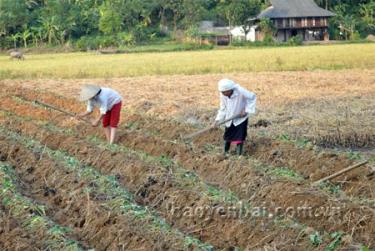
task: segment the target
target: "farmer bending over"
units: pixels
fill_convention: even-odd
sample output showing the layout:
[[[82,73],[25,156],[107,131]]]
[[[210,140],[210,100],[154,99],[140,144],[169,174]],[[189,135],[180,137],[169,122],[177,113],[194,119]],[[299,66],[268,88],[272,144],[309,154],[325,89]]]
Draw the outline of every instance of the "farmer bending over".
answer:
[[[117,129],[119,124],[120,119],[120,115],[122,103],[122,97],[116,91],[109,88],[106,88],[93,85],[84,85],[81,90],[80,99],[81,103],[87,101],[87,111],[81,114],[77,115],[78,118],[82,118],[90,115],[93,111],[94,107],[98,107],[100,111],[100,116],[96,119],[92,121],[92,126],[97,127],[101,120],[103,125],[104,130],[107,140],[110,144],[114,144]]]
[[[256,95],[237,84],[231,80],[227,79],[222,79],[218,84],[218,88],[221,93],[220,96],[220,107],[214,125],[217,126],[221,122],[235,116],[238,117],[225,123],[224,144],[224,154],[227,155],[230,149],[231,144],[237,145],[236,152],[238,155],[242,155],[244,142],[247,136],[247,131],[248,119],[250,115],[255,113],[256,103]]]

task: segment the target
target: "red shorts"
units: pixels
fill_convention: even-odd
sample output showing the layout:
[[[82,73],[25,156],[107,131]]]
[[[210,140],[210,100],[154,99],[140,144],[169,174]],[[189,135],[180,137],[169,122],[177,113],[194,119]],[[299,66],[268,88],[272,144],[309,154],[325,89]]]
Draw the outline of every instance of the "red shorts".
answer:
[[[115,104],[110,111],[107,111],[102,121],[103,127],[105,128],[109,126],[112,128],[117,128],[119,124],[120,118],[120,114],[121,110],[122,102],[118,102],[120,103]]]

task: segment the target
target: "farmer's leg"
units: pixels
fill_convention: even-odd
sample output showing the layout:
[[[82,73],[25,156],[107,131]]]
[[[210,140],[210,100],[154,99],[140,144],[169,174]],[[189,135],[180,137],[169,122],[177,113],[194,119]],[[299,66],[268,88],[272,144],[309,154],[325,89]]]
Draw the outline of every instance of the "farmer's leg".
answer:
[[[227,155],[229,152],[233,135],[233,131],[235,127],[234,126],[232,123],[230,127],[226,127],[225,130],[223,137],[224,141],[224,155]]]
[[[110,126],[111,113],[112,112],[108,111],[103,118],[102,122],[103,126],[103,128],[107,142],[110,142],[110,137],[111,133]]]
[[[243,143],[239,143],[238,145],[237,143],[236,152],[237,155],[242,155],[243,153],[243,146],[244,144]]]
[[[105,127],[104,128],[103,127],[104,131],[106,138],[107,141],[110,142],[111,134],[111,130],[110,126]]]
[[[114,105],[111,111],[110,128],[110,136],[109,143],[112,144],[115,142],[117,129],[120,121],[120,115],[122,103],[121,102],[115,105]]]
[[[247,135],[248,119],[245,120],[245,121],[238,126],[237,136],[238,140],[235,142],[237,146],[236,147],[236,154],[238,155],[242,155],[243,153],[244,142],[245,142]]]
[[[231,143],[230,141],[224,141],[224,153],[227,154],[228,153],[230,149]]]
[[[110,136],[109,143],[112,144],[115,142],[116,136],[117,128],[113,127],[110,127]]]

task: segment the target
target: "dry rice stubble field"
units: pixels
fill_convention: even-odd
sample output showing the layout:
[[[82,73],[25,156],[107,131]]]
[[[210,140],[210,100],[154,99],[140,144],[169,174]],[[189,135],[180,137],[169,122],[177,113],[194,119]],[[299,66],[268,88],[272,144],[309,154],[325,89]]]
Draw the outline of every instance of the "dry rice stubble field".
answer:
[[[76,112],[84,108],[72,99],[80,84],[92,81],[119,89],[126,101],[123,115],[125,125],[120,136],[120,146],[154,156],[165,163],[175,163],[192,172],[209,185],[220,190],[219,194],[234,193],[237,198],[254,206],[263,205],[270,209],[278,207],[295,209],[308,204],[315,210],[322,208],[341,208],[340,214],[329,214],[316,217],[291,216],[292,223],[274,220],[267,221],[265,229],[255,228],[242,234],[237,231],[247,226],[223,227],[225,235],[210,230],[201,219],[178,219],[169,211],[162,211],[163,199],[188,209],[187,198],[174,201],[174,197],[169,194],[160,200],[151,194],[166,190],[158,185],[153,187],[155,174],[138,178],[143,183],[134,183],[132,190],[140,202],[153,207],[170,222],[186,233],[193,231],[193,236],[217,247],[254,249],[272,247],[298,250],[302,248],[315,249],[343,247],[359,248],[360,244],[373,247],[374,191],[374,180],[370,173],[369,166],[337,179],[331,184],[326,184],[318,189],[310,187],[310,183],[364,158],[355,152],[324,150],[318,146],[365,149],[368,156],[372,156],[374,144],[373,110],[374,84],[374,71],[349,70],[345,71],[298,72],[244,74],[231,74],[232,78],[257,93],[259,98],[259,112],[252,122],[262,119],[270,121],[271,125],[266,128],[251,129],[246,158],[223,160],[217,157],[221,143],[221,133],[216,131],[198,139],[190,146],[179,141],[179,136],[206,125],[212,117],[218,101],[215,82],[224,75],[154,77],[96,80],[62,80],[2,81],[4,96],[14,96],[2,100],[1,109],[5,112],[14,112],[16,116],[29,117],[38,123],[52,119],[54,126],[75,130],[77,135],[64,143],[63,136],[56,138],[43,129],[42,135],[31,127],[20,124],[10,115],[3,117],[2,123],[20,133],[42,141],[48,147],[69,150],[74,141],[82,143],[78,135],[101,137],[98,131],[53,112],[46,116],[50,112],[38,107],[28,109],[22,98],[30,100],[39,99]],[[90,155],[71,150],[71,154],[93,165]],[[129,187],[131,183],[126,177],[123,186]],[[284,225],[287,231],[282,234],[278,229]],[[185,228],[194,225],[191,221],[196,221],[196,229]],[[210,236],[221,236],[223,243]],[[283,220],[288,215],[284,212],[279,215]],[[33,92],[30,87],[45,90]],[[205,204],[193,203],[192,208]],[[22,84],[26,89],[14,88]],[[61,96],[56,98],[53,93],[57,93]],[[203,200],[199,195],[195,200]],[[115,164],[110,169],[116,168]]]

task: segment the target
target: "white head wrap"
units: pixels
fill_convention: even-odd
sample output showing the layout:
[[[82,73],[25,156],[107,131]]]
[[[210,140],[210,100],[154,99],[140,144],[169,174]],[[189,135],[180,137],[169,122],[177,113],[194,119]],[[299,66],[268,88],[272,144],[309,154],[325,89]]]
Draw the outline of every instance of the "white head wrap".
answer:
[[[221,92],[223,92],[235,89],[236,85],[237,84],[233,81],[228,79],[223,79],[219,81],[218,86],[218,90]]]

